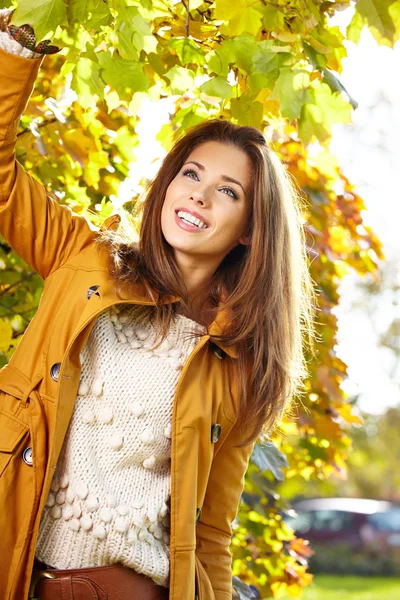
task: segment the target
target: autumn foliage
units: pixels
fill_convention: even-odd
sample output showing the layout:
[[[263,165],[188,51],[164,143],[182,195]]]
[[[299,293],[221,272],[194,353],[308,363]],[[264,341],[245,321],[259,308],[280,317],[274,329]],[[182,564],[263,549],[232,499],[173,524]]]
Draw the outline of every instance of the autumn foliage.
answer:
[[[271,2],[267,0],[67,0],[20,0],[12,22],[33,24],[38,40],[49,37],[64,50],[44,61],[33,96],[20,126],[17,157],[26,169],[44,184],[48,193],[98,224],[117,209],[121,183],[134,171],[138,144],[138,109],[144,97],[156,101],[172,96],[174,110],[157,135],[166,151],[170,148],[175,132],[213,116],[260,128],[294,177],[304,197],[304,218],[312,276],[318,289],[317,339],[314,355],[308,357],[310,374],[302,398],[269,441],[263,440],[255,449],[246,478],[246,483],[232,543],[236,589],[241,598],[252,598],[251,584],[263,598],[287,593],[296,597],[312,578],[306,570],[311,550],[305,542],[296,538],[280,517],[286,503],[276,492],[276,482],[284,477],[325,478],[334,472],[344,474],[351,443],[351,425],[360,422],[339,386],[346,376],[346,367],[335,352],[337,322],[333,311],[338,303],[338,284],[350,267],[362,274],[374,271],[382,254],[379,241],[362,220],[363,202],[329,150],[333,124],[350,122],[357,103],[340,81],[346,38],[357,43],[363,26],[368,26],[378,43],[392,47],[397,37],[394,1],[384,0],[384,10],[376,9],[377,3],[358,2],[345,36],[328,18],[355,3],[348,1],[295,0]],[[7,363],[36,310],[44,287],[42,282],[0,238],[0,366]],[[12,5],[6,0],[0,7]]]

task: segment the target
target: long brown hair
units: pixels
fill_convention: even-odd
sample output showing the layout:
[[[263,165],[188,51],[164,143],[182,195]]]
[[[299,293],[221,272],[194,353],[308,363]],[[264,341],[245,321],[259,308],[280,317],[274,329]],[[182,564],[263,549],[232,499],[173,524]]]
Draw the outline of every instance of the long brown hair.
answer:
[[[132,230],[126,223],[115,232],[105,230],[99,237],[99,243],[108,245],[114,258],[114,275],[119,282],[142,283],[150,299],[156,302],[156,319],[163,336],[167,332],[175,312],[175,305],[162,300],[167,296],[180,297],[184,305],[188,306],[188,297],[171,248],[162,234],[160,219],[167,188],[194,149],[207,141],[215,141],[237,147],[247,155],[252,165],[252,185],[248,225],[249,245],[236,246],[223,260],[214,275],[209,288],[211,305],[227,310],[232,316],[228,328],[219,336],[210,337],[211,341],[238,348],[237,373],[240,397],[238,420],[246,434],[240,445],[244,445],[269,430],[282,414],[290,399],[300,393],[302,380],[306,374],[303,342],[309,344],[313,336],[313,288],[308,269],[306,249],[301,217],[301,198],[290,176],[275,152],[269,147],[263,134],[255,128],[235,125],[227,121],[214,119],[202,123],[191,129],[175,143],[148,189],[144,203],[138,244],[133,241]]]

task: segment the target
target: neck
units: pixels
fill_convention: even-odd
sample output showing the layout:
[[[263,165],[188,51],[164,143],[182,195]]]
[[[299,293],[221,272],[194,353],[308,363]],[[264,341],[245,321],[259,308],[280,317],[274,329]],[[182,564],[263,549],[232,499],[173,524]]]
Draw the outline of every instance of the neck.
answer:
[[[183,265],[180,260],[178,264],[184,283],[188,293],[188,307],[181,307],[178,312],[197,321],[206,321],[208,325],[213,319],[212,315],[206,315],[205,311],[210,308],[210,304],[208,300],[210,282],[215,269],[200,265],[194,261],[190,264],[185,262]]]

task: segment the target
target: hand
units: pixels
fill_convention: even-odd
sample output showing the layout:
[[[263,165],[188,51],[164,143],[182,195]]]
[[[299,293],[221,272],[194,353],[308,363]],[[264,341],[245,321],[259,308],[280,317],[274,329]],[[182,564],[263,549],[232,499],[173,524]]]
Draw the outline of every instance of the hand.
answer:
[[[14,11],[5,9],[0,11],[0,31],[8,32],[20,45],[34,52],[41,54],[53,54],[59,52],[61,49],[51,44],[51,40],[45,40],[37,44],[33,28],[28,23],[18,27],[10,23]]]

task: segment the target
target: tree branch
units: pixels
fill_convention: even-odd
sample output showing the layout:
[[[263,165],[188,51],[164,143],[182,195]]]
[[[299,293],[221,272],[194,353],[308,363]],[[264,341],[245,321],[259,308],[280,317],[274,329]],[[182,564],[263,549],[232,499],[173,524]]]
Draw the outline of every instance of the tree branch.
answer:
[[[54,118],[44,120],[43,122],[37,125],[37,127],[38,129],[53,123],[59,121],[58,119],[54,117]],[[28,126],[27,128],[17,134],[17,137],[19,137],[29,132],[31,132],[31,130]]]
[[[188,37],[189,37],[189,31],[190,13],[190,9],[189,4],[190,6],[190,0],[187,0],[187,5],[185,1],[186,0],[182,0],[182,2],[186,10],[186,15],[185,32],[185,36]]]
[[[36,275],[36,273],[34,272],[30,272],[19,280],[10,285],[5,289],[1,291],[0,292],[0,297],[4,295],[9,292],[9,290],[18,285],[29,279],[34,275]]]

